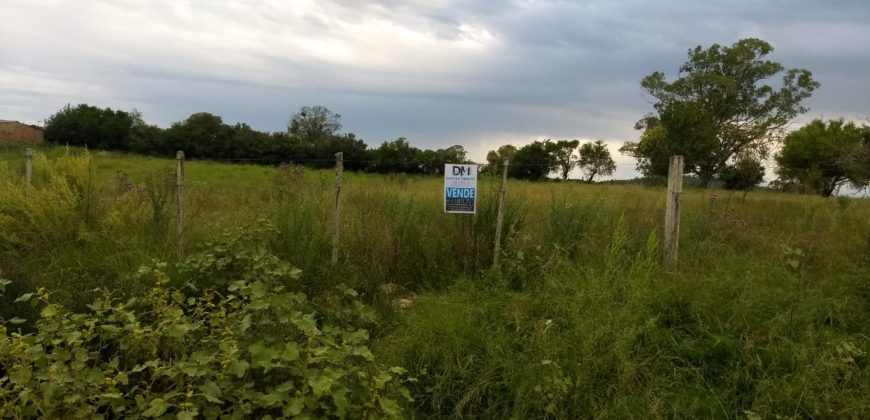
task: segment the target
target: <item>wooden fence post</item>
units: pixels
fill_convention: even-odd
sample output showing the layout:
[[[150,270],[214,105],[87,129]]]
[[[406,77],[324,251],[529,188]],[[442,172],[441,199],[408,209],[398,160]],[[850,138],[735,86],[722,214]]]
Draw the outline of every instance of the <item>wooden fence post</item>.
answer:
[[[343,165],[343,152],[335,152],[336,164],[335,169],[336,173],[335,190],[334,215],[333,228],[332,264],[336,264],[338,261],[338,254],[340,239],[340,199]]]
[[[507,190],[507,175],[509,163],[509,158],[505,158],[503,165],[503,174],[501,186],[499,194],[499,198],[494,245],[493,268],[498,267],[499,263],[501,234],[504,214],[504,203]]]
[[[672,266],[676,265],[678,258],[680,216],[680,204],[682,189],[683,167],[683,156],[675,155],[670,158],[666,204],[666,216],[664,234],[664,242],[665,262],[667,266]]]
[[[714,219],[716,215],[715,212],[715,204],[718,197],[717,193],[714,191],[715,192],[711,192],[710,201],[710,208],[708,217],[708,221]]]
[[[27,185],[32,185],[33,167],[33,148],[25,148],[25,181]]]
[[[176,239],[177,255],[180,259],[183,255],[183,248],[184,244],[183,240],[184,226],[184,168],[185,156],[183,151],[178,151],[176,155],[176,176],[177,198],[176,233]]]

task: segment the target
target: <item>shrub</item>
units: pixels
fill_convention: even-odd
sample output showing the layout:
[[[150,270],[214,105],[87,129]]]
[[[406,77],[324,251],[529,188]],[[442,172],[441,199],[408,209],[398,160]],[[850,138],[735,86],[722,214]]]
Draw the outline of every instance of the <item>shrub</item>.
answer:
[[[43,287],[16,300],[42,307],[33,333],[10,332],[10,324],[24,322],[20,319],[0,320],[0,417],[27,418],[141,417],[214,418],[254,418],[299,416],[368,418],[399,417],[399,400],[410,400],[409,393],[400,383],[404,368],[381,369],[369,348],[369,332],[358,326],[371,320],[372,313],[356,300],[353,290],[341,289],[343,309],[341,323],[325,319],[298,288],[300,271],[268,254],[255,259],[251,255],[235,258],[237,270],[216,272],[219,277],[232,274],[236,277],[218,289],[210,288],[188,295],[170,286],[163,263],[141,268],[133,280],[153,281],[154,286],[142,296],[119,302],[107,291],[89,306],[89,312],[74,314],[55,302]],[[205,264],[213,249],[191,257],[188,264],[206,271],[220,271],[215,264]]]

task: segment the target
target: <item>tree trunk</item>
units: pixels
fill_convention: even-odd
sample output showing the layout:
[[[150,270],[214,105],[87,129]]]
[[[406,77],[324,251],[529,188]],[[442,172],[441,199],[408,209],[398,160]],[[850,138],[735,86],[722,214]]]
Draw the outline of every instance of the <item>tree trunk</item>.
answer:
[[[589,176],[587,180],[586,181],[587,183],[591,183],[593,179],[596,174],[596,172],[592,172]]]
[[[825,186],[825,187],[822,192],[822,196],[827,198],[831,196],[836,187],[841,180],[841,178],[837,177],[833,177],[835,178],[832,178],[829,184]]]
[[[709,189],[713,177],[712,173],[701,173],[700,172],[699,177],[700,188],[705,189]]]

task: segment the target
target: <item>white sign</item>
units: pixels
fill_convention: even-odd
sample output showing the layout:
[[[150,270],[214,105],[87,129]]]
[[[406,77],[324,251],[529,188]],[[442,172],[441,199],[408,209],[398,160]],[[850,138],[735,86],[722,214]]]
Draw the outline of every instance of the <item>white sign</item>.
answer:
[[[477,186],[478,165],[474,164],[446,164],[444,174],[444,211],[447,213],[462,213],[473,214],[476,210]]]

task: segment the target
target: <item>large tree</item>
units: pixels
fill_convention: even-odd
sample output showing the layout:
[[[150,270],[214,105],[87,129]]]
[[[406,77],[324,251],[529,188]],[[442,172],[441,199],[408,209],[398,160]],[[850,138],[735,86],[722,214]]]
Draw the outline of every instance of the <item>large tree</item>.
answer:
[[[459,145],[454,145],[444,149],[432,150],[428,149],[421,151],[420,155],[421,165],[421,172],[428,175],[439,175],[443,174],[445,165],[451,163],[467,163],[467,153],[463,146]]]
[[[841,119],[825,122],[820,119],[816,119],[805,126],[791,133],[786,137],[783,148],[776,157],[781,184],[785,185],[796,182],[805,187],[818,192],[825,197],[829,196],[840,186],[850,183],[857,188],[866,187],[870,182],[870,127],[859,127],[852,123],[848,123]]]
[[[292,135],[304,141],[308,141],[314,143],[321,141],[325,141],[331,136],[337,134],[341,129],[341,116],[331,111],[326,106],[304,106],[293,116],[288,124],[288,132]]]
[[[204,112],[193,113],[183,121],[174,123],[164,131],[164,137],[163,144],[170,150],[183,150],[187,157],[202,159],[213,158],[224,159],[237,157],[237,144],[234,139],[235,133],[233,127],[225,124],[220,116]]]
[[[606,144],[601,140],[583,144],[579,149],[579,156],[578,165],[587,177],[585,182],[592,182],[595,176],[605,176],[610,175],[616,170],[616,165],[612,158],[609,150]]]
[[[107,108],[103,109],[85,104],[80,104],[73,108],[68,104],[46,120],[45,131],[45,139],[53,143],[112,150],[128,150],[130,137],[134,119],[131,114],[124,111]]]
[[[508,175],[514,178],[536,180],[541,180],[546,179],[551,170],[555,165],[555,161],[548,141],[535,141],[532,143],[528,144],[517,150],[510,162],[508,168]]]
[[[497,150],[490,150],[486,156],[487,164],[484,172],[495,175],[501,173],[503,166],[504,158],[512,159],[518,150],[514,145],[501,145]]]
[[[619,150],[638,159],[638,168],[648,176],[663,176],[667,174],[668,158],[672,155],[683,155],[686,171],[697,174],[704,188],[736,155],[766,156],[771,146],[779,142],[784,128],[795,116],[809,109],[802,104],[819,85],[807,69],[785,69],[781,64],[765,59],[774,50],[771,45],[761,39],[742,39],[729,47],[716,44],[706,49],[699,46],[688,51],[688,60],[681,66],[676,80],[669,82],[662,72],[654,72],[642,80],[641,86],[652,98],[655,112],[644,117],[635,126],[644,131],[639,142],[628,142]],[[776,87],[766,84],[767,80],[783,73],[781,83]]]
[[[579,144],[579,140],[561,140],[548,143],[556,168],[559,172],[563,180],[567,180],[569,173],[577,164],[577,160],[575,152]]]
[[[422,172],[421,159],[422,151],[415,147],[411,146],[405,137],[400,137],[393,141],[384,141],[379,148],[372,150],[372,155],[374,160],[372,168],[375,172],[384,173],[410,173],[414,174]]]

